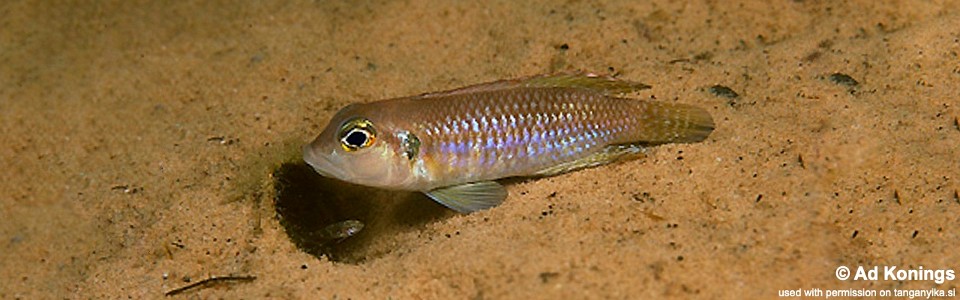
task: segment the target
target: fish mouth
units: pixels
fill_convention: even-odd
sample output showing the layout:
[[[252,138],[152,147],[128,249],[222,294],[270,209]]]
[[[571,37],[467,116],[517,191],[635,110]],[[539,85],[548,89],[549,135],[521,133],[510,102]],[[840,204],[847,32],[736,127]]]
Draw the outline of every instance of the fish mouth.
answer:
[[[324,155],[318,154],[316,148],[310,146],[312,145],[308,144],[303,147],[303,160],[315,170],[319,174],[324,177],[339,179],[343,180],[345,176],[344,172],[335,166],[330,160],[328,155]]]

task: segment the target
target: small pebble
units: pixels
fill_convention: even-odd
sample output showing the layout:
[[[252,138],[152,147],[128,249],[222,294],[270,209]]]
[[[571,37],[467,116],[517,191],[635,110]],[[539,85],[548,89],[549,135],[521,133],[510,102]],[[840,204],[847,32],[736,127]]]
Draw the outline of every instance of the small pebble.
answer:
[[[739,97],[739,94],[738,94],[734,91],[728,87],[720,85],[715,85],[708,88],[708,91],[713,94],[717,96],[722,97],[731,98],[731,99]]]
[[[837,84],[852,87],[856,86],[860,83],[854,79],[850,76],[842,73],[835,73],[830,75],[829,75],[828,79],[833,82]]]

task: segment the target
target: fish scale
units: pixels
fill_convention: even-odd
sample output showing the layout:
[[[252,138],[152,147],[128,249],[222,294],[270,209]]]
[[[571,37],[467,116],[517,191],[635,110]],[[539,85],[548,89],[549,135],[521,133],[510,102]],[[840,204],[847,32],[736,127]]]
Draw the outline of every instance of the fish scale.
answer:
[[[599,101],[598,96],[580,92],[553,88],[549,89],[528,89],[529,94],[496,92],[486,92],[473,95],[468,99],[438,98],[430,100],[446,103],[444,106],[426,110],[421,115],[426,119],[434,119],[432,115],[451,116],[450,121],[414,123],[411,127],[421,128],[424,134],[421,138],[423,159],[433,166],[431,173],[434,177],[452,177],[467,170],[473,170],[459,180],[465,182],[504,177],[519,176],[541,170],[556,164],[561,160],[573,160],[589,154],[589,150],[600,144],[605,144],[617,137],[604,128],[612,124],[603,120],[610,117],[612,105],[594,105],[598,109],[590,111],[594,118],[590,118],[581,104],[568,101]],[[476,110],[497,112],[489,117],[499,122],[485,122],[487,116],[477,117]],[[571,99],[570,94],[579,94],[582,99]],[[542,107],[546,110],[532,111],[533,107]],[[458,124],[479,124],[475,126],[454,125]],[[521,106],[517,104],[522,101],[529,101]],[[508,159],[496,160],[497,156]],[[529,153],[528,148],[533,148],[533,153]],[[590,131],[585,128],[597,128]],[[527,116],[543,116],[536,118]]]
[[[304,148],[304,159],[321,174],[354,183],[392,189],[424,192],[433,199],[458,211],[469,212],[494,206],[506,197],[506,191],[493,180],[519,176],[545,176],[608,163],[639,150],[639,146],[675,142],[696,142],[705,139],[715,127],[706,110],[683,104],[622,98],[618,94],[645,89],[646,85],[602,77],[569,74],[540,76],[482,84],[449,91],[352,105],[341,110],[314,142]]]

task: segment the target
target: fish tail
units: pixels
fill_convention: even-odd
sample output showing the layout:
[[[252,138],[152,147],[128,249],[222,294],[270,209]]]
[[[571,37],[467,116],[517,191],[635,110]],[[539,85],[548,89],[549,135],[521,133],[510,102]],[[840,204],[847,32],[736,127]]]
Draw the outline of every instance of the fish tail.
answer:
[[[712,116],[703,108],[685,104],[660,102],[651,102],[645,101],[640,105],[640,109],[635,116],[639,129],[636,133],[641,136],[634,140],[653,144],[670,143],[690,143],[702,141],[710,135],[715,126]]]

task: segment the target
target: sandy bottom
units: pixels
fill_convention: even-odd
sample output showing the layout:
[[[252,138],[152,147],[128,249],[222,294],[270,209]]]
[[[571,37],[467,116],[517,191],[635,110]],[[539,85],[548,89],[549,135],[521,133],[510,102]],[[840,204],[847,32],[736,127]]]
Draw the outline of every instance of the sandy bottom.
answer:
[[[960,270],[960,119],[960,5],[954,1],[787,1],[617,2],[571,1],[472,3],[412,0],[376,2],[215,3],[210,1],[63,5],[45,1],[4,1],[0,6],[0,222],[0,298],[162,298],[166,292],[185,298],[385,299],[618,298],[774,298],[786,289],[956,290],[958,280],[911,279],[837,280],[837,267]],[[349,185],[315,176],[299,160],[299,146],[313,138],[339,108],[347,104],[435,91],[499,79],[570,70],[593,71],[653,85],[637,97],[694,104],[710,110],[718,129],[703,143],[657,146],[641,159],[542,179],[513,181],[508,186],[510,196],[501,207],[468,215],[455,214],[417,194],[396,193]],[[360,235],[334,241],[320,233],[326,226],[351,218],[366,224]]]

